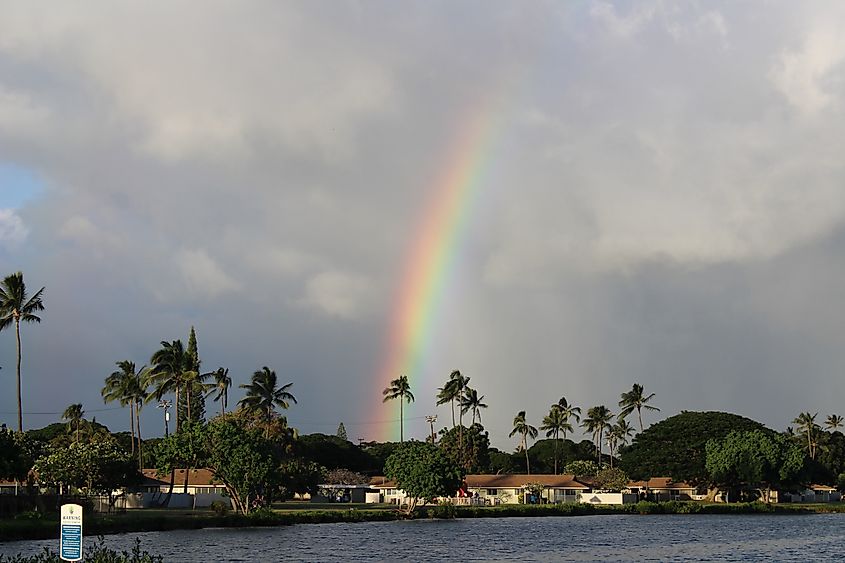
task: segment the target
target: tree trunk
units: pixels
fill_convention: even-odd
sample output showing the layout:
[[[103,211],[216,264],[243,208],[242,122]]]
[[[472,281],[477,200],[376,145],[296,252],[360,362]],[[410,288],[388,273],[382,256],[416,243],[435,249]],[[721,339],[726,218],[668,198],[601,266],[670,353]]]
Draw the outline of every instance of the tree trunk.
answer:
[[[135,414],[137,422],[137,428],[138,452],[139,465],[139,469],[143,469],[143,465],[142,444],[140,424],[139,409],[138,405],[135,406]]]
[[[558,444],[559,440],[557,436],[555,436],[554,465],[554,472],[556,476],[558,473]]]
[[[403,409],[404,397],[400,395],[400,443],[404,443],[403,426]]]
[[[135,419],[134,414],[135,404],[134,399],[130,404],[130,418],[131,434],[132,438],[131,443],[131,454],[134,455],[135,451]]]
[[[453,430],[456,426],[455,422],[454,403],[454,399],[451,399],[450,404],[451,402],[451,415],[453,426]]]
[[[16,366],[17,382],[17,393],[18,415],[18,431],[22,433],[22,410],[21,387],[21,365],[22,353],[20,331],[20,321],[16,311],[14,312],[15,316],[17,347],[17,362]]]
[[[523,432],[523,448],[525,453],[527,474],[530,475],[530,463],[528,454],[527,441],[527,434]]]
[[[175,409],[175,432],[178,433],[180,429],[179,410],[178,406],[179,402],[179,387],[177,384],[175,391],[175,403],[176,407]]]
[[[641,409],[638,405],[638,409],[637,407],[639,421],[640,429],[641,433],[643,430],[643,424],[641,416]]]

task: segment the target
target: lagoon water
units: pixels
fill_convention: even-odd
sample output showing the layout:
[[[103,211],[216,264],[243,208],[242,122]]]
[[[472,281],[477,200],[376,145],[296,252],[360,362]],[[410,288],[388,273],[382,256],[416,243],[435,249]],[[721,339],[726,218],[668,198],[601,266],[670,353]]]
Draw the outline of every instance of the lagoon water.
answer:
[[[126,534],[105,537],[106,546],[120,550],[131,548],[135,537],[140,538],[142,549],[161,555],[169,562],[261,561],[541,561],[842,561],[845,557],[845,514],[814,514],[810,515],[625,515],[566,517],[436,520],[347,524],[321,524],[249,529],[214,529]],[[36,553],[44,546],[55,548],[56,540],[0,543],[0,554]]]

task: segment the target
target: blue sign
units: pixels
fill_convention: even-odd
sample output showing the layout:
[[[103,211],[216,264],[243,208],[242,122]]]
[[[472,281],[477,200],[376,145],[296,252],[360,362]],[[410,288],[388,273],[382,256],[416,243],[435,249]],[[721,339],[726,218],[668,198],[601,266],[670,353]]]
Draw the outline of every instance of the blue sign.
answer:
[[[64,561],[82,561],[82,536],[83,513],[81,505],[71,504],[66,504],[61,507],[60,538],[60,558]]]

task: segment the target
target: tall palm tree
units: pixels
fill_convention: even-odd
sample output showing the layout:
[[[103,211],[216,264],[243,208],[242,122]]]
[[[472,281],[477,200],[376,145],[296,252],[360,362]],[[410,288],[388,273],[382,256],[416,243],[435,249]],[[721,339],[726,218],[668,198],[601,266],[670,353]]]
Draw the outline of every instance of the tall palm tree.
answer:
[[[404,375],[400,375],[397,379],[391,381],[388,387],[383,390],[383,402],[396,399],[400,399],[400,443],[404,442],[404,436],[403,421],[404,420],[403,405],[406,400],[409,404],[415,400],[413,393],[411,392],[408,377]]]
[[[834,431],[839,428],[842,427],[845,420],[843,417],[836,414],[830,414],[825,421],[825,425],[829,430]]]
[[[451,415],[453,427],[454,429],[456,425],[454,403],[459,397],[459,392],[457,386],[457,381],[451,378],[444,384],[444,386],[438,390],[436,405],[441,405],[449,402],[451,406]]]
[[[565,397],[561,397],[556,404],[559,409],[560,409],[563,416],[567,421],[570,419],[574,418],[576,422],[580,422],[581,408],[573,405],[569,404]]]
[[[210,386],[211,393],[215,393],[214,400],[215,402],[220,401],[221,407],[221,415],[225,415],[225,410],[228,404],[228,391],[232,383],[232,379],[228,374],[228,368],[219,367],[214,373],[212,371],[210,375],[214,378],[214,382]]]
[[[134,455],[135,451],[135,427],[134,404],[129,397],[131,383],[130,379],[134,374],[135,366],[134,362],[128,361],[120,361],[115,363],[120,369],[111,373],[105,380],[105,384],[101,392],[105,404],[116,401],[122,406],[130,406],[131,453]]]
[[[594,443],[596,444],[596,449],[599,466],[601,466],[602,454],[601,444],[602,444],[604,430],[609,426],[614,415],[607,407],[603,405],[590,407],[587,412],[587,417],[581,422],[581,426],[585,427],[588,431],[592,433]]]
[[[811,415],[809,412],[802,412],[797,418],[793,420],[793,422],[801,432],[807,434],[808,453],[813,461],[814,460],[816,451],[815,450],[816,442],[814,436],[819,428],[815,421],[817,413]]]
[[[566,432],[572,432],[573,428],[565,416],[563,411],[558,404],[553,404],[548,415],[544,417],[540,429],[546,431],[546,437],[552,437],[554,440],[554,472],[556,476],[558,472],[558,454],[559,436],[562,432],[565,438]]]
[[[610,451],[610,467],[613,468],[614,456],[616,452],[617,446],[621,447],[627,444],[629,439],[633,434],[635,430],[624,418],[619,418],[616,424],[609,427],[606,438]]]
[[[240,384],[240,388],[246,389],[246,396],[238,403],[244,410],[262,413],[266,418],[266,426],[265,437],[269,437],[270,428],[276,406],[286,411],[292,403],[296,404],[297,400],[289,391],[293,383],[289,383],[279,387],[276,373],[265,365],[261,370],[254,372],[250,384]]]
[[[173,392],[176,398],[175,405],[179,404],[180,392],[185,383],[189,368],[190,357],[185,350],[181,340],[175,340],[171,342],[161,341],[162,348],[155,352],[150,360],[152,365],[150,383],[154,388],[152,398],[158,402],[164,395]],[[177,408],[176,410],[175,428],[178,434],[180,427],[180,420]]]
[[[528,437],[535,439],[538,434],[537,428],[529,424],[526,419],[526,411],[520,411],[513,420],[513,428],[508,437],[512,437],[516,434],[520,434],[520,446],[525,453],[527,474],[530,475],[530,463],[528,453],[527,441]]]
[[[42,299],[44,287],[37,291],[32,297],[28,298],[25,283],[21,271],[4,278],[0,288],[0,331],[9,327],[13,322],[15,326],[17,348],[16,368],[17,384],[18,432],[23,432],[22,417],[21,375],[22,349],[20,331],[20,321],[40,323],[41,319],[34,313],[45,310]]]
[[[639,420],[640,431],[643,432],[643,424],[641,414],[642,409],[654,411],[659,411],[660,409],[654,406],[646,404],[656,395],[652,393],[647,396],[644,393],[644,389],[642,385],[635,383],[632,387],[631,391],[620,394],[622,399],[618,402],[621,409],[619,416],[621,418],[625,418],[635,410],[637,411]]]
[[[486,397],[483,395],[479,397],[477,390],[467,387],[463,395],[460,399],[461,414],[463,414],[471,410],[472,412],[472,424],[474,425],[477,417],[479,421],[481,420],[480,409],[486,408],[489,406],[481,401]]]
[[[75,438],[75,442],[79,442],[79,434],[80,424],[83,418],[84,414],[83,408],[81,403],[69,405],[62,414],[62,418],[67,421],[68,432],[74,429],[76,433]]]

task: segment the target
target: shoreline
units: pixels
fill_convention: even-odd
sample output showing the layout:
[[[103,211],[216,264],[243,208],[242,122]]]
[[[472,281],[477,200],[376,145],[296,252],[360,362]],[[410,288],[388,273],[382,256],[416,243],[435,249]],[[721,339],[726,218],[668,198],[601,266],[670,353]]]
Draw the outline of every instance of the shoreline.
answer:
[[[86,537],[117,534],[214,528],[239,528],[285,526],[299,524],[375,522],[414,519],[462,518],[553,517],[601,515],[645,515],[658,514],[673,515],[710,514],[714,515],[769,514],[795,515],[845,512],[845,503],[816,504],[710,503],[669,501],[660,503],[648,502],[626,505],[561,504],[557,505],[507,505],[492,507],[458,506],[454,507],[432,506],[419,507],[411,518],[394,509],[317,509],[299,508],[257,512],[247,516],[235,514],[219,515],[208,513],[163,512],[159,514],[130,513],[89,517],[85,525]],[[31,520],[0,520],[0,543],[19,541],[54,539],[58,537],[58,520],[50,519]]]

